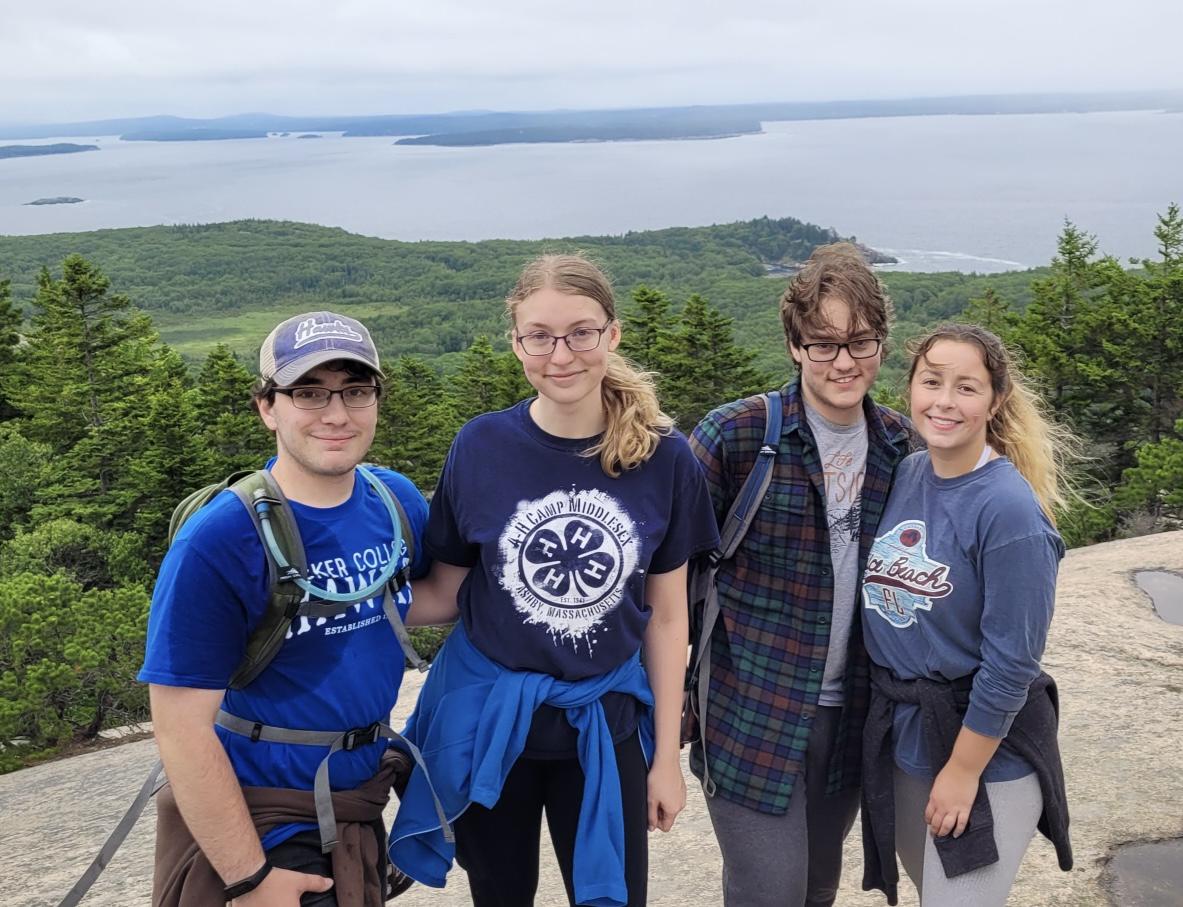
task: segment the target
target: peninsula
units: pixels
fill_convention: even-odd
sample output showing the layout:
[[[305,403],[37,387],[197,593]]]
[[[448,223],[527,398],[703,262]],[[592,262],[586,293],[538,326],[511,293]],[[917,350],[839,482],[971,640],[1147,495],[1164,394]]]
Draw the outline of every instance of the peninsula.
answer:
[[[6,145],[0,146],[0,159],[8,158],[65,154],[99,150],[98,145],[85,145],[69,143],[57,143],[44,145]]]

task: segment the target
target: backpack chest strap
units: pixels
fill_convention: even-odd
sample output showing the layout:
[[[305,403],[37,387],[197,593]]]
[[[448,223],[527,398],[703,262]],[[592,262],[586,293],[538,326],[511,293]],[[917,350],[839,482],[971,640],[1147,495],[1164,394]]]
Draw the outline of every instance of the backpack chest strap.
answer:
[[[214,722],[217,726],[256,742],[262,741],[275,743],[329,747],[329,751],[318,765],[313,788],[322,852],[330,853],[338,843],[329,774],[329,763],[333,755],[341,751],[350,751],[383,739],[397,742],[410,753],[427,782],[446,841],[453,842],[453,834],[442,805],[431,783],[429,773],[418,748],[384,722],[375,722],[368,726],[342,732],[301,730],[272,726],[242,718],[219,708]]]

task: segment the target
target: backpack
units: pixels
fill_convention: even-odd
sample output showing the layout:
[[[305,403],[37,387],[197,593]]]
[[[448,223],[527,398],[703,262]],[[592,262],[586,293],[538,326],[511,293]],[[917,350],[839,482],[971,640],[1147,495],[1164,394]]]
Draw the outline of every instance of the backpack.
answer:
[[[227,685],[240,690],[255,680],[277,654],[293,621],[300,617],[334,617],[381,592],[384,612],[408,661],[422,672],[429,666],[416,654],[393,598],[406,584],[414,553],[413,537],[402,530],[409,525],[403,507],[382,481],[363,465],[356,469],[381,498],[392,520],[392,556],[378,577],[364,589],[343,594],[314,586],[307,578],[307,560],[294,514],[277,483],[267,470],[239,472],[187,495],[172,512],[167,538],[170,547],[184,523],[227,488],[236,495],[250,515],[267,557],[270,584],[265,614],[249,638],[244,656]],[[455,839],[418,749],[384,722],[338,732],[280,728],[246,720],[219,709],[214,724],[250,739],[330,747],[317,773],[314,795],[323,851],[328,854],[337,844],[334,814],[329,787],[328,762],[334,753],[381,740],[399,741],[424,773],[447,842]],[[156,762],[134,800],[87,869],[58,906],[75,907],[99,877],[130,832],[149,801],[165,782],[162,763]],[[395,573],[404,540],[408,550],[407,568]],[[391,890],[390,896],[399,893],[406,887]]]
[[[780,438],[783,413],[780,391],[772,391],[762,395],[766,416],[764,438],[755,463],[731,505],[721,529],[719,545],[694,566],[689,582],[691,653],[685,679],[681,737],[681,743],[700,746],[704,769],[703,788],[708,797],[715,794],[715,785],[710,776],[707,757],[705,728],[709,687],[711,639],[720,611],[715,580],[720,564],[732,558],[751,524],[770,483]]]
[[[250,516],[267,556],[269,580],[268,600],[264,615],[248,640],[244,657],[227,684],[230,689],[241,689],[252,683],[271,661],[283,643],[291,623],[299,617],[333,617],[382,592],[384,612],[408,661],[422,672],[428,665],[418,656],[392,599],[408,583],[407,570],[395,572],[402,540],[407,544],[409,566],[414,561],[414,538],[402,528],[409,525],[404,509],[385,484],[364,466],[357,467],[359,473],[379,495],[391,516],[394,556],[374,582],[355,593],[337,593],[314,586],[306,577],[308,566],[299,530],[288,502],[268,470],[236,472],[222,481],[201,488],[182,499],[171,515],[167,539],[170,547],[184,523],[227,488],[234,493]]]

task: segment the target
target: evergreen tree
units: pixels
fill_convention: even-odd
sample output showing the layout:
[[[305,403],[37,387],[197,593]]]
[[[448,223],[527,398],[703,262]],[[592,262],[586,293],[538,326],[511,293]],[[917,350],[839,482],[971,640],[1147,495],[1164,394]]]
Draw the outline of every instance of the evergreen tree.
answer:
[[[251,404],[251,393],[255,379],[225,344],[218,344],[208,355],[202,366],[195,386],[190,393],[199,439],[198,445],[202,459],[200,471],[206,482],[211,482],[237,471],[259,468],[275,450],[275,442]]]
[[[20,340],[21,314],[11,299],[10,280],[0,280],[0,423],[16,417],[17,412],[10,402],[4,387],[17,379],[13,373],[18,353],[18,344]]]
[[[995,334],[1006,342],[1014,330],[1019,320],[1018,316],[1010,310],[1009,303],[1005,300],[992,288],[987,288],[981,297],[970,299],[961,316],[965,322],[978,325]]]
[[[131,454],[115,485],[119,498],[127,503],[111,524],[115,528],[133,529],[145,538],[145,555],[154,566],[163,556],[170,516],[176,504],[190,492],[209,483],[203,474],[204,456],[200,447],[196,419],[187,385],[188,377],[184,363],[176,352],[166,347],[161,350],[149,374],[139,405],[147,421],[137,449]]]
[[[619,352],[647,370],[661,372],[665,370],[677,321],[670,310],[670,302],[665,294],[642,285],[637,287],[632,294],[632,306],[623,314],[622,337]]]
[[[1167,520],[1171,529],[1183,525],[1183,418],[1174,425],[1175,437],[1167,437],[1156,443],[1143,445],[1136,451],[1136,465],[1124,471],[1121,487],[1116,490],[1115,501],[1124,511],[1146,510],[1155,520]]]
[[[381,403],[377,433],[371,455],[372,461],[400,471],[422,489],[429,489],[435,486],[452,440],[462,423],[455,401],[438,374],[424,361],[416,357],[404,356],[399,359],[390,376],[387,393]]]
[[[0,474],[5,478],[0,484],[0,541],[9,538],[23,522],[35,502],[51,452],[49,445],[31,441],[22,436],[15,422],[0,422]]]
[[[1160,215],[1154,232],[1159,244],[1159,259],[1141,261],[1145,274],[1136,310],[1128,321],[1129,332],[1112,338],[1124,347],[1121,366],[1130,377],[1136,375],[1143,388],[1149,410],[1145,432],[1149,441],[1156,444],[1171,435],[1181,435],[1174,423],[1183,413],[1183,218],[1178,204],[1171,204],[1165,215]]]
[[[34,514],[35,519],[66,515],[103,527],[130,520],[126,512],[127,499],[115,494],[121,473],[136,452],[132,446],[146,435],[147,412],[144,399],[159,342],[149,319],[133,310],[127,297],[108,293],[109,281],[97,267],[74,254],[63,263],[63,277],[55,280],[45,268],[39,275],[32,322],[14,380],[6,385],[9,398],[25,416],[22,431],[28,439],[50,445],[53,454]]]
[[[450,386],[458,415],[464,422],[478,414],[506,409],[532,393],[520,364],[512,352],[496,352],[486,335],[479,335],[465,353],[459,370],[451,379]]]
[[[673,335],[667,345],[668,351],[660,382],[663,406],[674,416],[683,431],[689,431],[713,408],[725,402],[760,391],[771,380],[752,366],[754,354],[735,345],[732,330],[732,320],[723,315],[697,293],[688,299]]]

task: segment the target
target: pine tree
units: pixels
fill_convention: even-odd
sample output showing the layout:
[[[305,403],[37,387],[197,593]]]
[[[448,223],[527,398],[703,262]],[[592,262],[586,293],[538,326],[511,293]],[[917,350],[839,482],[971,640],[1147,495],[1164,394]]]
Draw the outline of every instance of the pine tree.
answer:
[[[722,314],[697,293],[688,299],[668,345],[666,364],[660,383],[663,406],[674,416],[682,430],[689,431],[712,409],[722,403],[757,392],[770,380],[753,366],[754,354],[737,346],[733,338],[732,320]]]
[[[32,321],[13,381],[6,385],[10,399],[23,414],[22,433],[30,440],[50,445],[52,458],[33,513],[34,521],[64,515],[105,528],[131,519],[125,515],[128,498],[115,492],[127,463],[139,453],[149,426],[145,397],[160,341],[146,316],[134,311],[126,296],[108,293],[109,281],[98,268],[77,254],[66,258],[61,279],[54,279],[45,268],[39,276]]]
[[[251,393],[254,381],[250,373],[226,345],[218,344],[208,355],[202,366],[195,386],[190,393],[202,459],[200,471],[206,482],[211,482],[237,471],[259,468],[275,450],[275,441],[251,405]]]
[[[424,361],[416,357],[405,356],[400,358],[390,374],[387,393],[380,404],[379,423],[371,458],[374,462],[400,471],[422,489],[434,488],[452,440],[462,423],[455,401],[438,374]]]
[[[124,507],[111,524],[114,529],[133,529],[145,539],[145,555],[154,566],[164,554],[169,519],[176,504],[190,492],[208,483],[202,469],[204,459],[197,430],[197,422],[188,388],[188,376],[184,363],[176,352],[166,347],[161,350],[149,373],[139,405],[147,419],[136,451],[129,458],[116,481],[116,492]]]
[[[17,412],[9,400],[4,387],[17,379],[13,373],[18,354],[18,345],[20,341],[21,313],[11,299],[10,280],[0,280],[0,423],[9,420],[17,416]]]
[[[451,378],[450,385],[458,416],[465,421],[479,414],[508,408],[531,393],[520,364],[512,352],[497,353],[486,335],[479,335],[465,353],[459,371]]]
[[[622,337],[619,352],[645,369],[661,373],[665,371],[676,324],[676,320],[670,310],[670,301],[663,292],[639,285],[632,293],[632,305],[623,315]]]
[[[978,325],[995,334],[1006,342],[1014,330],[1019,320],[1018,315],[1010,310],[1009,303],[1005,300],[992,288],[986,288],[982,297],[970,299],[962,313],[962,319],[969,323]]]

